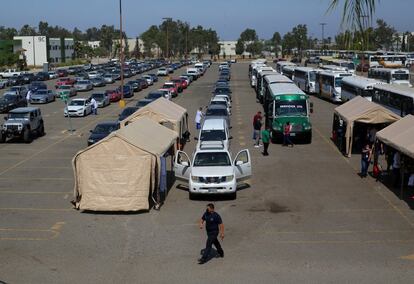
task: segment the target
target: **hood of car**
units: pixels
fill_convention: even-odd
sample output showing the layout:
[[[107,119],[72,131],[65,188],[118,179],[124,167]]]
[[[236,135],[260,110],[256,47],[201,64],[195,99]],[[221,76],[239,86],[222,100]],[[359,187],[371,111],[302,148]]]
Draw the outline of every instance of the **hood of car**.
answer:
[[[224,167],[192,167],[192,173],[191,171],[192,176],[205,177],[212,177],[234,175],[234,170],[233,166],[226,166]]]
[[[88,139],[89,140],[94,140],[92,141],[97,142],[101,140],[110,134],[108,133],[91,133],[91,134]]]
[[[84,106],[72,106],[70,105],[66,108],[69,110],[75,110],[75,111],[84,109],[86,107]]]

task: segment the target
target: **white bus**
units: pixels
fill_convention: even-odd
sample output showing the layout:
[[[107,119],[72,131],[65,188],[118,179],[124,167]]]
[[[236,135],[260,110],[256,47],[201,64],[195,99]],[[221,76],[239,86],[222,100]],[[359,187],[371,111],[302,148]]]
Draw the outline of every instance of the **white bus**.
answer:
[[[316,75],[316,69],[309,67],[296,67],[294,73],[294,78],[293,80],[296,85],[303,91],[309,93],[315,93]]]
[[[341,88],[341,98],[342,102],[346,102],[352,99],[357,96],[363,97],[372,102],[372,98],[374,91],[374,86],[378,84],[386,84],[377,80],[364,77],[360,76],[349,76],[344,78],[343,77]]]
[[[296,66],[296,64],[288,61],[278,61],[276,64],[276,71],[281,74],[283,75],[283,71],[282,69],[283,67],[288,65],[292,66]]]
[[[368,73],[368,77],[371,78],[379,80],[390,84],[395,84],[406,85],[410,87],[413,87],[410,83],[410,73],[408,69],[398,69],[378,68],[370,68]]]
[[[251,76],[253,67],[257,66],[258,65],[265,66],[267,61],[265,60],[267,59],[259,59],[252,61],[249,65],[249,79]]]
[[[346,67],[339,66],[335,65],[322,65],[318,68],[329,71],[346,72],[348,72],[353,74],[354,72],[354,70],[351,70],[351,71]]]
[[[250,81],[251,87],[255,88],[255,87],[257,83],[258,72],[261,71],[274,71],[274,69],[272,67],[264,65],[265,66],[257,65],[252,68],[252,72]]]
[[[374,86],[374,93],[372,98],[373,102],[375,102],[383,106],[392,111],[398,115],[402,117],[410,114],[414,115],[414,89],[406,86],[398,85],[383,84],[379,84]]]
[[[328,71],[321,71],[316,74],[316,89],[315,87],[316,94],[323,98],[327,99],[333,102],[337,103],[341,102],[341,87],[342,79],[348,76],[352,76],[352,74],[348,72]]]
[[[257,75],[257,83],[255,89],[256,87],[256,97],[258,102],[260,97],[263,83],[265,79],[265,76],[270,75],[276,75],[280,74],[278,73],[274,70],[272,71],[259,71]]]
[[[393,68],[397,68],[410,67],[407,60],[407,56],[405,55],[370,55],[368,58],[370,68],[371,67],[378,67]]]
[[[294,77],[295,68],[298,66],[296,66],[290,65],[286,65],[282,67],[282,74],[291,79],[292,81]]]

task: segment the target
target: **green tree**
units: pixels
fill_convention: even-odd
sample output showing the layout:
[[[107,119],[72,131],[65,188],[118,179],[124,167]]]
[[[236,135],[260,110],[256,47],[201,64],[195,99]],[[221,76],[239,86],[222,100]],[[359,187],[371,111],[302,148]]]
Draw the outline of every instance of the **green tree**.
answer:
[[[144,43],[144,53],[146,57],[151,57],[153,56],[152,51],[152,49],[158,45],[158,40],[160,36],[160,32],[159,28],[155,25],[151,25],[148,30],[141,34],[141,36],[140,36]]]
[[[243,41],[240,39],[239,39],[236,44],[236,50],[235,50],[237,55],[241,55],[243,54],[245,50]]]
[[[22,36],[32,36],[37,35],[36,29],[35,28],[30,26],[26,24],[27,25],[22,26],[22,27],[19,32],[19,35]]]
[[[373,34],[374,34],[375,48],[384,49],[382,48],[389,49],[392,47],[394,38],[394,33],[395,35],[396,31],[393,27],[388,25],[384,20],[380,19],[379,18],[376,22],[377,26],[374,31]]]
[[[351,30],[363,30],[371,20],[376,8],[376,5],[379,0],[331,0],[331,3],[327,11],[335,9],[339,6],[340,3],[343,3],[342,14],[342,24],[346,24]]]
[[[12,38],[18,34],[18,33],[16,29],[14,28],[7,28],[3,26],[0,26],[0,40],[9,40],[14,39]]]
[[[272,37],[271,40],[272,45],[274,46],[273,51],[277,56],[277,54],[279,50],[279,46],[281,45],[282,41],[282,40],[281,36],[279,32],[275,32]]]
[[[262,54],[263,48],[264,47],[262,42],[257,40],[247,45],[246,50],[247,52],[251,53],[254,57]]]

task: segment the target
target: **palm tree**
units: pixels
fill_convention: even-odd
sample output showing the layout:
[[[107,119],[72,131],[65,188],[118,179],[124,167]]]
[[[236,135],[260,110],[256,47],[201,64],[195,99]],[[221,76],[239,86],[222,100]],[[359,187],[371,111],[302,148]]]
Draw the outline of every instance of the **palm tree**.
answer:
[[[348,28],[354,31],[358,29],[362,30],[367,27],[372,20],[373,13],[375,12],[376,5],[380,0],[331,0],[331,3],[328,9],[330,11],[338,7],[341,2],[343,2],[342,25],[345,24],[349,27]]]

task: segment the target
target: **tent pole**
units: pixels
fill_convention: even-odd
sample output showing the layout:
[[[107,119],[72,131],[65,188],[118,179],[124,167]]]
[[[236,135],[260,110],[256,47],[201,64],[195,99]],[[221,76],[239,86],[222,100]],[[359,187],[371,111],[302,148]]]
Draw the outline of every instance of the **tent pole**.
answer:
[[[404,196],[404,180],[405,164],[405,158],[402,154],[401,160],[400,175],[400,184],[401,182],[400,189],[400,199],[403,200]]]

